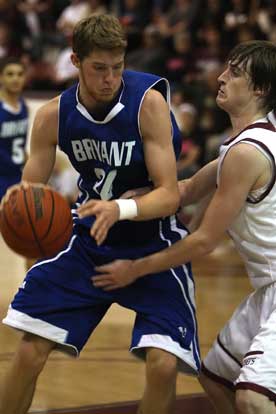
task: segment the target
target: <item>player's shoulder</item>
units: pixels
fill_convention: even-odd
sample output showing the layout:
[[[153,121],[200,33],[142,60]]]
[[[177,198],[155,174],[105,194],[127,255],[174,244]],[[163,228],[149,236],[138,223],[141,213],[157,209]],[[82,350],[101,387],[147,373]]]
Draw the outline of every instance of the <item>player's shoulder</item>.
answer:
[[[36,116],[36,118],[44,121],[45,122],[53,121],[58,119],[59,100],[60,96],[57,96],[41,106],[37,111]]]
[[[161,106],[159,105],[163,105],[167,102],[162,94],[162,93],[155,89],[151,88],[146,93],[143,102],[143,106],[145,107],[146,105],[149,109],[153,109],[159,107]]]

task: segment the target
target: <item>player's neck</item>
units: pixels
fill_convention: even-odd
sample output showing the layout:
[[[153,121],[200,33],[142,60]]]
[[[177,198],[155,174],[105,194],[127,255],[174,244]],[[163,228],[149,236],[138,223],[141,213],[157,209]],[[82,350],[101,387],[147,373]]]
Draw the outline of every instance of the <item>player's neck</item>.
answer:
[[[252,124],[258,120],[266,117],[267,114],[265,110],[261,110],[251,114],[252,113],[243,114],[239,116],[230,116],[231,121],[233,130],[233,134],[231,135],[235,136],[237,135],[248,126]]]
[[[79,99],[82,104],[94,118],[100,121],[100,120],[104,119],[107,114],[117,102],[119,97],[122,86],[122,84],[120,87],[116,92],[111,100],[109,101],[104,102],[100,102],[95,99],[90,95],[87,92],[85,88],[83,88],[80,84],[79,93]]]
[[[0,92],[0,99],[16,110],[18,110],[20,107],[20,95],[18,94],[14,94],[9,92],[4,89],[1,89]]]

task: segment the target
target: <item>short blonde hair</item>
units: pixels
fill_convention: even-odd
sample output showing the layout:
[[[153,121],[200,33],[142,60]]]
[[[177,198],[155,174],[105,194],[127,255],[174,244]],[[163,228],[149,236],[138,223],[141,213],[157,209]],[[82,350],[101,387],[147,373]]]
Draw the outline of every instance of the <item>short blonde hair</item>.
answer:
[[[92,15],[79,21],[76,25],[73,32],[72,48],[80,60],[82,60],[90,54],[94,49],[111,50],[115,50],[122,51],[124,54],[127,44],[126,35],[118,19],[114,16],[106,14],[100,14],[98,15]]]

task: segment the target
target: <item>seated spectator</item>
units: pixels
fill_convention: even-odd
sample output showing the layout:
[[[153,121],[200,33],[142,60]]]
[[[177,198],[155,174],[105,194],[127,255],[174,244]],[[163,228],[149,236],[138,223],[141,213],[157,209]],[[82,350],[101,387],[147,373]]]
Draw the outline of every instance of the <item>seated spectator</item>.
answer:
[[[188,178],[194,174],[200,167],[199,163],[201,152],[202,151],[200,141],[197,130],[197,112],[195,108],[192,104],[188,103],[184,103],[179,106],[182,119],[181,122],[181,130],[183,137],[182,143],[181,152],[177,165],[178,179]]]
[[[69,5],[63,10],[57,21],[57,29],[62,32],[66,37],[67,33],[70,36],[75,25],[80,19],[87,17],[90,13],[90,6],[88,1],[82,0],[71,0]]]
[[[141,34],[144,28],[146,27],[150,20],[151,6],[144,0],[121,0],[119,3],[118,13],[118,17],[127,34],[128,38],[128,50],[129,52],[137,48],[141,43]]]
[[[145,28],[142,34],[142,45],[138,48],[128,53],[126,57],[126,66],[130,69],[148,72],[156,74],[162,76],[164,75],[164,61],[166,60],[167,54],[165,47],[164,49],[163,39],[158,29],[155,26],[151,25]]]
[[[173,47],[171,52],[165,63],[166,76],[171,82],[176,83],[180,83],[186,78],[187,74],[194,71],[194,64],[192,43],[190,34],[187,31],[176,33],[173,37]]]
[[[88,16],[90,14],[103,14],[107,12],[107,9],[104,3],[106,3],[102,0],[87,0],[89,8],[88,12]]]
[[[17,56],[21,55],[20,42],[16,42],[16,39],[13,38],[13,34],[10,26],[5,22],[0,20],[0,58],[3,58],[9,56]]]

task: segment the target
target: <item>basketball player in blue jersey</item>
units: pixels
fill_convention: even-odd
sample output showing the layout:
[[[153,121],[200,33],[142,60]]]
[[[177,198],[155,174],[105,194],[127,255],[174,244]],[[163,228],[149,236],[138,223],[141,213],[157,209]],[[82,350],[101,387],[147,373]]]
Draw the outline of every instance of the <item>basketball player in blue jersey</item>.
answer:
[[[169,108],[169,86],[166,80],[153,75],[124,70],[125,36],[117,19],[108,15],[96,15],[80,21],[74,30],[72,62],[79,70],[79,83],[48,103],[38,111],[32,131],[30,157],[23,171],[23,182],[47,183],[54,165],[57,145],[65,152],[80,175],[79,185],[80,193],[74,213],[74,231],[69,244],[56,256],[39,261],[31,268],[10,307],[4,323],[25,332],[6,379],[0,406],[0,414],[26,413],[31,403],[37,379],[51,351],[57,349],[77,356],[111,304],[115,302],[136,312],[137,316],[133,330],[131,349],[136,355],[146,360],[146,387],[139,409],[139,414],[172,414],[175,399],[177,370],[197,376],[200,362],[195,314],[194,285],[190,264],[182,265],[138,282],[129,287],[110,293],[93,286],[90,278],[96,274],[95,266],[107,263],[115,259],[137,258],[163,249],[187,235],[187,231],[174,216],[179,204],[179,194],[176,176],[176,158],[180,149],[180,136],[174,119]],[[151,185],[152,191],[139,199],[121,200],[120,195],[129,189]],[[7,199],[15,187],[9,190],[3,202]]]
[[[25,84],[25,71],[24,67],[18,58],[9,57],[4,59],[0,62],[0,81],[1,85],[0,94],[0,182],[0,201],[8,187],[21,181],[22,169],[25,162],[26,153],[25,150],[27,137],[28,123],[28,109],[21,95]]]
[[[199,227],[192,235],[157,253],[138,260],[120,261],[97,268],[99,275],[94,277],[94,285],[108,292],[112,292],[142,280],[151,280],[154,274],[209,253],[214,249],[227,229],[244,261],[254,292],[246,297],[222,330],[203,362],[201,377],[201,382],[214,404],[218,413],[233,414],[275,414],[276,392],[276,361],[275,354],[276,332],[276,217],[276,134],[274,113],[276,108],[276,46],[272,43],[264,41],[250,41],[238,45],[230,54],[227,67],[218,79],[219,85],[217,104],[229,114],[233,128],[231,136],[222,144],[219,158],[204,167],[192,178],[180,184],[183,201],[186,203],[195,201],[214,190],[214,194]]]

